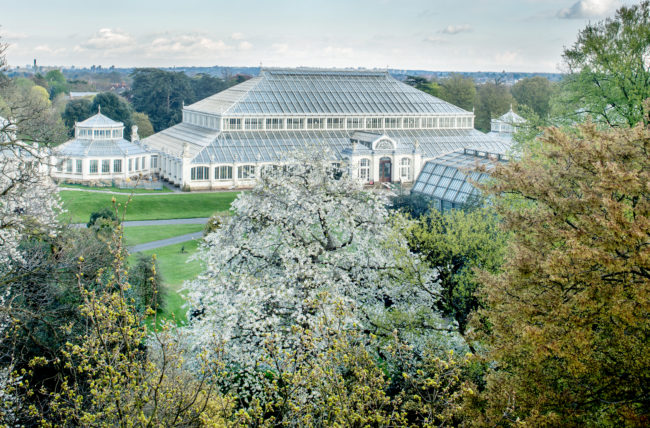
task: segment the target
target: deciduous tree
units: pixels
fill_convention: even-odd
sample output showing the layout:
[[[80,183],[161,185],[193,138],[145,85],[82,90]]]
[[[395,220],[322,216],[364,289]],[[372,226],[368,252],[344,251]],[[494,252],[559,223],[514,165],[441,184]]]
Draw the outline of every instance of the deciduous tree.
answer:
[[[497,167],[493,174],[496,183],[492,189],[506,228],[513,232],[502,274],[482,276],[485,309],[481,311],[489,360],[494,369],[488,380],[485,423],[493,426],[521,420],[535,426],[644,426],[649,420],[650,351],[648,339],[650,332],[650,192],[650,131],[642,126],[601,131],[590,122],[566,134],[552,127],[543,136],[539,153]]]
[[[510,94],[508,89],[504,84],[496,82],[497,83],[488,82],[479,86],[477,92],[477,102],[475,112],[475,128],[485,132],[491,131],[491,119],[495,118],[507,112],[510,106],[513,104],[514,100]]]
[[[93,115],[92,101],[84,98],[80,99],[75,99],[68,102],[62,115],[63,120],[68,130],[70,136],[74,135],[74,129],[75,123],[86,119]]]
[[[480,269],[493,273],[497,273],[504,259],[507,236],[501,229],[496,213],[486,207],[470,211],[454,210],[443,213],[434,209],[411,224],[406,233],[410,248],[416,253],[422,255],[435,273],[434,279],[441,287],[441,298],[437,303],[437,307],[442,313],[455,319],[459,326],[460,333],[464,335],[468,319],[471,313],[480,307],[479,299],[476,293],[478,286],[475,269]]]
[[[550,101],[552,94],[552,89],[550,81],[546,78],[541,76],[536,76],[522,79],[513,85],[510,91],[512,95],[519,105],[525,105],[532,109],[539,117],[546,118],[550,111]]]
[[[129,139],[131,132],[131,127],[133,123],[132,117],[133,109],[127,101],[119,96],[111,92],[103,92],[95,96],[93,100],[91,109],[93,113],[98,111],[101,105],[101,113],[115,121],[121,122],[125,125],[124,132],[124,138]]]
[[[437,285],[429,279],[429,274],[409,251],[402,235],[390,222],[383,202],[377,194],[365,191],[359,181],[334,169],[324,153],[297,156],[287,166],[262,171],[260,181],[251,192],[242,193],[232,205],[234,213],[223,226],[207,236],[200,257],[206,263],[207,271],[188,287],[190,301],[195,315],[190,331],[199,347],[209,342],[212,335],[229,342],[228,350],[234,360],[249,365],[254,363],[261,350],[260,345],[269,334],[278,335],[282,348],[295,349],[295,328],[312,329],[316,321],[338,304],[350,309],[349,323],[358,323],[377,334],[390,335],[396,327],[407,340],[424,342],[441,336],[442,347],[457,346],[458,338],[438,316],[433,304],[439,295]]]
[[[440,98],[468,111],[472,111],[476,101],[476,88],[473,79],[464,77],[460,74],[454,73],[448,78],[440,82],[441,89],[439,95]]]
[[[637,5],[621,7],[614,17],[589,25],[579,33],[578,38],[572,47],[565,49],[563,57],[569,72],[564,81],[561,102],[569,109],[568,113],[574,117],[578,114],[587,113],[596,120],[612,125],[632,126],[640,121],[648,124],[647,116],[644,116],[642,104],[650,95],[650,3],[646,0]]]

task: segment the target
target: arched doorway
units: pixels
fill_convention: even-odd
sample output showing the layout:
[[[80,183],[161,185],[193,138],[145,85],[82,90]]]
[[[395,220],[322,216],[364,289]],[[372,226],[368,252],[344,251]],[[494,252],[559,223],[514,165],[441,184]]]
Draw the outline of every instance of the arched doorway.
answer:
[[[387,157],[382,157],[379,161],[379,182],[391,182],[392,166],[391,158]]]

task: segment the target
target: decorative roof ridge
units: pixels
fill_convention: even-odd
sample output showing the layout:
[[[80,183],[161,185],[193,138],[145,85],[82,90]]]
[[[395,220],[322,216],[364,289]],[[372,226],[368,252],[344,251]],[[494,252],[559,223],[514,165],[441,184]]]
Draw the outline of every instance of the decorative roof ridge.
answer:
[[[346,68],[311,67],[298,67],[294,68],[290,67],[264,67],[260,69],[260,76],[263,76],[267,72],[271,74],[333,74],[337,73],[354,74],[369,74],[379,76],[388,76],[389,74],[387,69]]]
[[[203,99],[189,105],[183,105],[183,110],[192,111],[198,111],[191,108],[195,105],[203,102],[209,99],[213,99],[225,96],[223,95],[241,92],[235,101],[227,101],[231,104],[228,108],[217,114],[223,115],[239,102],[264,79],[259,75],[243,82],[232,86],[224,90],[218,92]],[[241,90],[241,85],[248,84],[249,85],[245,90]]]

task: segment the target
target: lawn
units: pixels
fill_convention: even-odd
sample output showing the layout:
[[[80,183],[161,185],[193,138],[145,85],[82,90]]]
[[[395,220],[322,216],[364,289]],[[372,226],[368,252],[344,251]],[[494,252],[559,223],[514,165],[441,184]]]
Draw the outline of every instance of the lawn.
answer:
[[[88,186],[80,184],[60,183],[58,185],[59,188],[67,189],[66,188],[72,189],[91,190],[95,192],[97,191],[110,192],[127,193],[125,194],[136,193],[162,193],[171,192],[173,191],[163,184],[163,190],[136,189],[124,189],[117,187],[113,186],[103,187],[98,187]]]
[[[173,237],[201,231],[204,229],[204,225],[196,224],[182,224],[178,225],[150,226],[131,226],[124,228],[124,239],[127,246],[133,246],[145,243],[169,238]]]
[[[229,210],[231,202],[236,198],[238,192],[219,192],[217,193],[181,193],[168,195],[134,194],[127,210],[126,220],[147,220],[185,218],[208,217],[217,212],[221,212]],[[122,206],[128,199],[130,195],[116,195],[93,192],[69,191],[61,190],[59,194],[63,202],[63,206],[68,212],[64,214],[64,218],[68,218],[74,223],[87,223],[91,213],[107,207],[112,208],[112,197]]]
[[[185,280],[189,280],[195,278],[203,269],[200,262],[195,260],[188,263],[187,261],[197,250],[199,240],[194,240],[179,244],[172,245],[131,255],[131,261],[134,262],[138,254],[144,254],[148,256],[156,255],[160,272],[163,282],[163,292],[165,295],[165,303],[163,308],[158,315],[159,319],[173,320],[180,324],[187,322],[186,313],[184,292],[180,291]],[[183,246],[184,252],[180,253]]]

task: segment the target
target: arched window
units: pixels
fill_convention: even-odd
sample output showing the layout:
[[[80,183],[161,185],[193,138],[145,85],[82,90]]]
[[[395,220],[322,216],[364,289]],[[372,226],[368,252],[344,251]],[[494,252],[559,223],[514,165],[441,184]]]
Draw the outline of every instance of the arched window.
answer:
[[[400,177],[401,181],[411,181],[411,159],[407,158],[402,158],[400,162]]]
[[[364,182],[369,181],[370,177],[370,160],[368,159],[361,159],[359,163],[359,178],[363,180]]]

